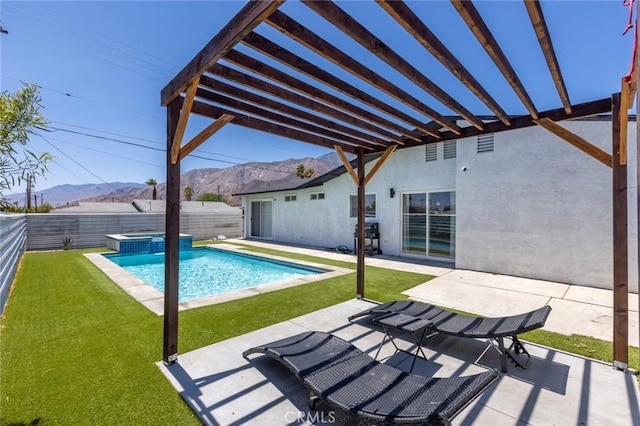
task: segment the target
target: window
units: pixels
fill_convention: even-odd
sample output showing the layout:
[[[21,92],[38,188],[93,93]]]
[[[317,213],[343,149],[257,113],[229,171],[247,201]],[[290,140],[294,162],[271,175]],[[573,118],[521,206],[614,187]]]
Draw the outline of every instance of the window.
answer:
[[[453,141],[448,141],[444,142],[444,154],[443,158],[446,159],[451,159],[456,158],[457,150],[457,145],[456,140],[451,140]]]
[[[489,134],[487,135],[482,135],[477,137],[477,153],[491,152],[494,151],[494,134]]]
[[[425,145],[425,161],[429,162],[430,161],[436,161],[437,159],[437,144],[433,143],[431,144]]]
[[[310,200],[324,200],[325,198],[325,194],[323,193],[311,193],[310,196]]]
[[[284,201],[286,202],[290,202],[297,201],[297,195],[285,195],[285,197]]]
[[[371,218],[376,217],[376,194],[365,194],[365,217]],[[350,195],[350,217],[353,218],[357,217],[357,195]]]

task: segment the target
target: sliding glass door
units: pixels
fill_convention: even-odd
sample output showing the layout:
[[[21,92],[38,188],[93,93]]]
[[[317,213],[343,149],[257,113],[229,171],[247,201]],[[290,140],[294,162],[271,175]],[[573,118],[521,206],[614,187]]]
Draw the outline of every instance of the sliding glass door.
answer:
[[[272,201],[251,201],[251,219],[250,235],[251,237],[266,238],[272,238]]]
[[[404,254],[455,259],[455,192],[434,192],[426,193],[403,193],[402,212],[402,253]]]

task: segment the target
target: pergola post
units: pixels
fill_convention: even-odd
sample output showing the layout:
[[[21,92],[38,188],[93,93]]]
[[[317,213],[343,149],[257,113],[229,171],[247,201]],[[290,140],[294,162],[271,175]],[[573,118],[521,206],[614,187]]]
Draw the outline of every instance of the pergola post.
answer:
[[[613,196],[613,300],[614,307],[613,334],[613,362],[614,368],[626,370],[628,366],[628,239],[627,214],[627,181],[626,150],[622,149],[624,143],[621,138],[620,123],[620,92],[612,95],[612,124]]]
[[[173,162],[171,150],[180,115],[181,98],[176,98],[167,105],[167,180],[165,230],[165,275],[164,308],[163,355],[164,364],[170,364],[177,361],[178,345],[178,294],[180,210],[180,161]]]
[[[357,175],[358,179],[357,190],[357,270],[357,284],[356,291],[358,300],[365,297],[364,289],[365,285],[365,269],[364,265],[365,259],[365,179],[365,171],[364,150],[360,147],[357,152]]]

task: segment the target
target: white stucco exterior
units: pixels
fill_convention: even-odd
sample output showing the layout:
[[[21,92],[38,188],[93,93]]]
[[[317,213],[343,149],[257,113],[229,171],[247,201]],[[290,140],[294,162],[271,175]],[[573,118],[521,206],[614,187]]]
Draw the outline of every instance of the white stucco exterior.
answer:
[[[455,266],[459,268],[491,272],[605,288],[612,288],[612,188],[611,169],[541,128],[532,127],[494,134],[494,151],[477,153],[477,137],[458,140],[456,158],[443,159],[443,143],[438,144],[438,160],[425,162],[425,147],[397,149],[366,187],[366,194],[376,194],[376,218],[367,219],[379,222],[381,251],[385,254],[402,256],[402,195],[409,192],[455,191],[456,197]],[[246,238],[251,236],[251,200],[272,200],[272,234],[269,240],[320,247],[353,246],[353,235],[356,219],[349,217],[349,195],[355,195],[355,186],[349,175],[345,173],[316,187],[247,195],[243,195]],[[638,254],[637,233],[636,123],[629,123],[629,159],[628,163],[630,288],[637,292]],[[611,122],[601,120],[561,122],[564,127],[611,153]],[[324,199],[311,199],[311,193],[324,193]],[[296,201],[284,201],[287,195],[296,195]],[[366,165],[368,172],[375,163],[375,159]],[[394,188],[395,196],[390,198],[390,188]]]

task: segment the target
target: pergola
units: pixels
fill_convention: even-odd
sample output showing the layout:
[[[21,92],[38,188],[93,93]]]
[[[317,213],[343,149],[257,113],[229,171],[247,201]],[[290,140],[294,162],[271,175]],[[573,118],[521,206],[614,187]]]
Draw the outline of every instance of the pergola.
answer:
[[[364,210],[365,186],[395,149],[428,144],[538,125],[546,129],[613,170],[613,215],[614,367],[626,370],[628,362],[628,252],[627,229],[627,111],[634,103],[637,67],[621,80],[621,92],[584,103],[572,104],[540,1],[524,0],[522,6],[528,15],[537,44],[525,48],[541,50],[547,66],[535,72],[552,78],[559,102],[556,108],[539,111],[517,72],[472,1],[451,0],[452,6],[478,42],[468,46],[488,56],[518,98],[526,113],[510,114],[489,92],[413,10],[411,3],[384,0],[357,3],[359,8],[382,8],[397,25],[395,31],[409,33],[425,50],[419,55],[405,57],[376,37],[373,29],[366,27],[333,2],[302,0],[310,20],[323,19],[333,25],[330,36],[334,37],[337,30],[344,39],[354,41],[371,54],[371,62],[361,62],[322,35],[311,30],[308,22],[299,22],[280,10],[283,0],[249,2],[161,91],[161,103],[167,107],[167,178],[166,245],[163,358],[166,363],[176,362],[178,349],[178,274],[180,199],[180,161],[221,128],[228,123],[336,150],[357,188],[358,206],[358,231],[356,296],[364,299]],[[445,91],[420,70],[420,60],[430,54],[495,116],[494,120],[482,119],[463,104],[463,98]],[[558,124],[559,121],[611,112],[612,116],[612,152],[608,153]],[[183,143],[187,122],[192,113],[215,120],[189,141]],[[296,53],[255,31],[258,26],[272,27],[296,43]],[[365,154],[382,153],[370,172],[365,175]],[[340,78],[318,64],[328,61],[341,69],[348,78]],[[397,72],[393,79],[375,71],[385,64]],[[346,152],[356,156],[356,168],[347,160]],[[405,89],[407,80],[421,91]],[[266,57],[279,66],[268,65],[260,57]],[[249,47],[251,54],[243,53],[237,46]],[[304,57],[318,58],[316,64]]]

